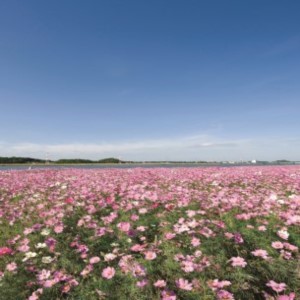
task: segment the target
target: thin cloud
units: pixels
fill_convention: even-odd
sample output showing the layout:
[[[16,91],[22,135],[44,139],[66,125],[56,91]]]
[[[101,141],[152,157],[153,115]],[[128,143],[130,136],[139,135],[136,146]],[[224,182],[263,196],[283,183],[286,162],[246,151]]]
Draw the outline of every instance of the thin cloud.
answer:
[[[253,159],[264,160],[287,159],[294,160],[299,160],[299,139],[293,137],[282,139],[227,139],[204,135],[196,135],[192,136],[159,139],[119,142],[112,142],[92,143],[86,144],[80,143],[58,144],[20,143],[10,143],[0,142],[0,156],[28,156],[40,158],[45,158],[47,155],[49,159],[70,158],[80,158],[99,159],[107,157],[120,157],[125,160],[206,160],[210,161],[233,160],[249,160]]]

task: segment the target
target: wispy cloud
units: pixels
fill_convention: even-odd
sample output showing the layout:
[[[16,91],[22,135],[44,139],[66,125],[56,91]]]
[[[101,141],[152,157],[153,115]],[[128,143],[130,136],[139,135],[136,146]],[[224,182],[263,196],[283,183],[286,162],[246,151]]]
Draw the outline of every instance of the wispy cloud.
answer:
[[[61,157],[81,157],[100,158],[106,156],[122,156],[131,159],[135,159],[136,156],[139,159],[172,159],[181,156],[181,160],[185,157],[197,156],[196,151],[202,148],[231,147],[236,147],[239,142],[237,141],[224,141],[204,135],[198,135],[194,136],[147,140],[107,143],[97,143],[84,144],[80,143],[60,144],[16,143],[18,144],[7,143],[0,143],[0,155],[32,155],[38,157],[44,157],[47,153],[52,157],[56,158]]]
[[[143,140],[120,142],[92,143],[86,144],[80,143],[58,144],[20,143],[10,143],[0,142],[0,156],[30,156],[32,157],[45,158],[47,154],[50,159],[67,158],[83,158],[100,159],[106,157],[118,157],[129,160],[233,160],[264,159],[268,160],[277,159],[299,159],[299,139],[294,138],[280,139],[227,139],[204,135],[197,135],[193,136],[179,137],[161,139]]]

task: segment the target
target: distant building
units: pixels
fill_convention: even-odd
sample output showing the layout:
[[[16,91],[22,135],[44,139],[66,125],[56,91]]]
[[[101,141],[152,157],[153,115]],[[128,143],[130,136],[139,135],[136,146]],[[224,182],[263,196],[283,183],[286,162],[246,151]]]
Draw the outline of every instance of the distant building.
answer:
[[[256,164],[258,162],[255,160],[251,160],[251,162],[252,164]]]

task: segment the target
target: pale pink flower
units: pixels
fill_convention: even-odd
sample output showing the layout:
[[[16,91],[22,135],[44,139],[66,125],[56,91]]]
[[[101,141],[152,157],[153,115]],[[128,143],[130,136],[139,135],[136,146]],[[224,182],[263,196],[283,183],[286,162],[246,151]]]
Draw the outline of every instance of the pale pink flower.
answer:
[[[81,276],[85,276],[89,274],[93,269],[93,265],[91,264],[88,265],[82,270],[80,274]]]
[[[156,287],[162,288],[166,286],[166,284],[165,280],[157,280],[154,284],[155,288]]]
[[[12,272],[16,270],[17,268],[17,264],[14,262],[10,263],[6,265],[6,270],[10,272]]]
[[[268,252],[265,250],[261,249],[257,249],[257,250],[251,252],[254,256],[264,258],[262,259],[266,259],[270,258],[268,256]]]
[[[195,247],[199,246],[201,243],[199,238],[193,237],[191,241],[192,246]]]
[[[281,292],[285,290],[286,288],[286,284],[284,283],[278,283],[272,280],[271,280],[266,284],[269,288],[270,287],[276,292]]]
[[[139,208],[139,213],[142,214],[146,214],[148,210],[145,208],[141,208],[140,210]]]
[[[298,247],[289,243],[285,242],[283,244],[284,248],[288,250],[293,252],[297,252],[298,251]]]
[[[54,232],[58,234],[58,233],[62,233],[64,228],[64,226],[62,225],[58,225],[54,227]]]
[[[231,265],[234,267],[240,267],[244,268],[247,264],[247,262],[243,259],[245,258],[239,257],[233,257],[229,260],[231,261]]]
[[[283,243],[282,243],[279,241],[274,241],[276,242],[272,242],[272,244],[271,244],[274,249],[283,249],[284,246]]]
[[[173,291],[167,290],[163,290],[161,294],[162,299],[160,300],[175,300],[177,299],[176,295]]]
[[[191,218],[195,216],[196,214],[196,212],[192,210],[187,210],[186,212],[189,218]]]
[[[282,229],[282,230],[277,231],[277,235],[281,238],[285,240],[288,240],[289,234],[287,231],[287,230]]]
[[[266,231],[267,229],[265,225],[262,225],[258,227],[258,230],[261,231]]]
[[[139,216],[135,214],[130,217],[132,221],[137,221],[139,218]]]
[[[23,252],[27,252],[31,249],[30,248],[27,244],[23,245],[22,245],[17,248],[18,251]]]
[[[146,279],[144,279],[140,281],[137,281],[136,286],[142,288],[148,284],[148,280]]]
[[[104,269],[103,269],[102,273],[102,277],[106,279],[110,279],[114,277],[115,273],[115,269],[112,267],[108,267]]]
[[[231,282],[226,280],[220,281],[217,279],[213,279],[215,280],[211,280],[207,282],[208,286],[213,290],[221,289],[223,288],[231,285]]]
[[[234,300],[234,298],[233,294],[225,290],[219,290],[217,293],[217,299],[220,300]]]
[[[117,224],[117,226],[120,230],[124,232],[128,232],[130,230],[131,224],[128,222],[121,222]]]
[[[38,289],[34,292],[31,294],[32,295],[28,297],[27,300],[37,300],[39,299],[39,295],[43,293],[43,289],[41,288]]]
[[[96,256],[91,258],[90,257],[89,263],[91,264],[95,264],[99,262],[100,262],[100,258]]]
[[[109,254],[105,254],[104,259],[106,262],[114,260],[117,256],[116,255],[112,253],[107,253]]]
[[[43,285],[43,287],[50,288],[56,284],[57,282],[55,280],[51,279],[50,280],[46,280]]]
[[[233,234],[229,232],[225,232],[224,235],[226,238],[231,239],[234,237],[234,234]]]
[[[165,238],[168,240],[174,239],[173,238],[177,235],[175,233],[169,232],[165,234]]]
[[[147,251],[143,254],[145,255],[145,259],[148,260],[154,260],[157,256],[155,252],[151,251]]]
[[[181,289],[185,290],[190,291],[193,289],[192,282],[191,284],[188,280],[181,278],[177,280],[176,283],[177,287],[180,289]]]
[[[288,251],[282,250],[281,249],[280,253],[283,258],[287,260],[291,259],[292,257],[292,253]]]
[[[143,232],[147,229],[146,228],[145,226],[138,226],[137,229],[138,231]]]
[[[48,279],[51,275],[51,272],[49,270],[43,269],[42,269],[37,276],[38,280],[41,281]]]
[[[31,228],[25,228],[23,232],[24,235],[27,235],[33,232],[33,229]]]
[[[131,251],[136,252],[140,252],[144,250],[145,246],[144,245],[137,244],[133,245],[130,249]]]
[[[182,261],[181,263],[181,267],[184,272],[189,273],[194,271],[195,269],[195,264],[193,262],[189,261]]]

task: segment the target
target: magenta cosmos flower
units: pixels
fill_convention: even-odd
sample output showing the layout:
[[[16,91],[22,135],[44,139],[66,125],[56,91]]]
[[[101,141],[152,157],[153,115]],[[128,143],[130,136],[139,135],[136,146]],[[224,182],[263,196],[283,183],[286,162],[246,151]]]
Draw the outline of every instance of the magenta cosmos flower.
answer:
[[[0,247],[0,256],[2,256],[12,254],[13,250],[11,248],[5,247]]]

